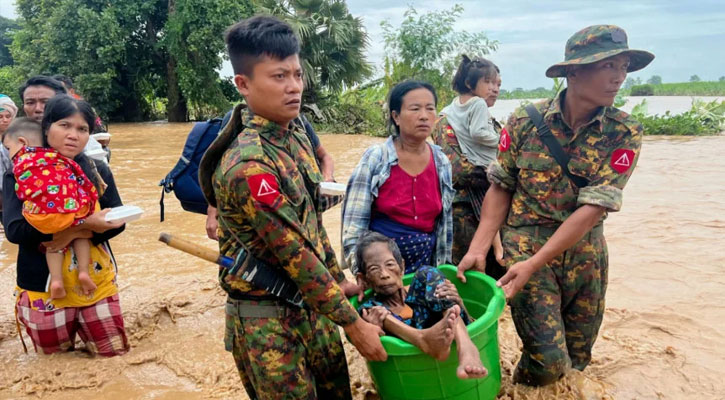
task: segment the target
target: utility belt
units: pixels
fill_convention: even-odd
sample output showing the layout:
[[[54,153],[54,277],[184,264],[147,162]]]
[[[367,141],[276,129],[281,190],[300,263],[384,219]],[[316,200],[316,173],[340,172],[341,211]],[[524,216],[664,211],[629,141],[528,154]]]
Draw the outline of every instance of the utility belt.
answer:
[[[556,230],[560,227],[559,223],[554,225],[534,225],[514,227],[508,227],[514,230],[530,234],[534,239],[543,238],[547,238],[553,235]],[[600,223],[592,228],[582,239],[594,239],[603,236],[603,223]]]
[[[282,319],[288,316],[301,313],[306,308],[297,307],[279,299],[273,300],[262,300],[260,296],[255,300],[250,299],[238,300],[231,297],[227,298],[225,310],[227,315],[240,318],[271,318]]]

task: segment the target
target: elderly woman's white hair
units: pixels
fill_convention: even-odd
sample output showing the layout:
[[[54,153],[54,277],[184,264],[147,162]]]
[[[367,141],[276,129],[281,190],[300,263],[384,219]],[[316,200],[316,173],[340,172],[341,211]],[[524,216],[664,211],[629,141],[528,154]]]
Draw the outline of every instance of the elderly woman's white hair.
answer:
[[[4,111],[6,110],[10,112],[11,114],[11,118],[13,118],[17,115],[18,109],[18,108],[15,104],[11,98],[6,95],[2,94],[0,94],[0,111]]]

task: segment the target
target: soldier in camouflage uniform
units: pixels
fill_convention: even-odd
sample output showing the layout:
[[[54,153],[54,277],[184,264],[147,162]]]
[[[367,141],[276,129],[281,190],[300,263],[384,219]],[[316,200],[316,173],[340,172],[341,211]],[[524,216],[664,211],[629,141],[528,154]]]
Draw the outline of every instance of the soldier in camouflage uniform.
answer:
[[[302,72],[299,61],[299,42],[288,25],[272,17],[252,17],[231,27],[225,36],[235,75],[235,84],[248,103],[236,107],[230,121],[206,153],[200,166],[200,180],[206,199],[218,210],[220,253],[235,258],[243,248],[266,266],[290,278],[302,294],[304,306],[297,307],[243,279],[242,272],[231,274],[223,268],[220,273],[220,284],[228,294],[225,344],[232,353],[247,393],[253,399],[351,399],[347,367],[337,325],[343,326],[350,339],[366,358],[383,361],[386,356],[379,339],[380,329],[362,320],[344,295],[359,291],[355,285],[345,280],[322,223],[322,213],[325,207],[318,188],[322,175],[314,159],[312,147],[303,130],[292,122],[298,116],[302,89]]]
[[[554,99],[540,102],[534,105],[569,158],[568,169],[572,174],[586,179],[586,186],[578,187],[558,163],[539,137],[535,126],[524,109],[515,110],[502,133],[497,161],[490,166],[488,176],[492,185],[484,201],[482,220],[467,254],[459,265],[459,274],[473,267],[481,268],[493,235],[501,225],[505,258],[510,269],[498,282],[510,300],[511,310],[517,331],[523,342],[523,353],[514,375],[515,382],[531,385],[544,385],[556,381],[571,367],[582,370],[588,365],[604,312],[608,257],[602,226],[608,212],[620,210],[622,202],[622,191],[636,165],[642,141],[642,126],[627,114],[613,107],[614,98],[627,73],[644,68],[654,57],[651,53],[628,49],[626,34],[620,27],[608,25],[586,27],[572,36],[566,44],[565,61],[548,68],[547,77],[567,77],[567,88]]]

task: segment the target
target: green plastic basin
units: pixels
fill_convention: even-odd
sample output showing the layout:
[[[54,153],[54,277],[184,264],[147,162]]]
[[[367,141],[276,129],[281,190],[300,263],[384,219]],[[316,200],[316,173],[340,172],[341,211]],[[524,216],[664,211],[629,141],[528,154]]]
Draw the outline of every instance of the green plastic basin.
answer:
[[[458,360],[454,341],[448,360],[440,362],[423,353],[415,346],[395,337],[385,336],[380,339],[389,356],[386,362],[368,362],[367,366],[380,395],[383,400],[482,400],[495,399],[500,389],[501,381],[500,359],[497,330],[499,317],[504,309],[505,298],[502,290],[495,285],[495,280],[482,273],[473,271],[466,272],[467,283],[463,283],[456,278],[456,267],[448,264],[438,267],[448,279],[455,284],[468,311],[475,320],[467,328],[473,343],[478,347],[483,365],[488,371],[488,375],[480,379],[461,380],[456,375]],[[406,286],[411,282],[414,274],[408,274],[402,279]],[[357,298],[351,300],[353,306],[358,307]]]

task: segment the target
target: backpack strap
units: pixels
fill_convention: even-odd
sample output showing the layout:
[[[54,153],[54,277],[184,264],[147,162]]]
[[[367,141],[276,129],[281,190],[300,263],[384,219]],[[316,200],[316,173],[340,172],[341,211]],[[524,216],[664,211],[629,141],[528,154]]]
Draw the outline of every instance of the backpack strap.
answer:
[[[558,141],[553,135],[549,127],[544,121],[542,116],[532,103],[524,107],[528,115],[536,127],[537,133],[540,139],[560,166],[564,172],[577,187],[580,188],[587,186],[588,182],[585,178],[572,174],[568,168],[568,164],[570,160],[569,156],[564,150]]]

